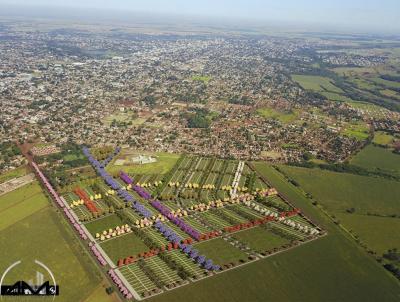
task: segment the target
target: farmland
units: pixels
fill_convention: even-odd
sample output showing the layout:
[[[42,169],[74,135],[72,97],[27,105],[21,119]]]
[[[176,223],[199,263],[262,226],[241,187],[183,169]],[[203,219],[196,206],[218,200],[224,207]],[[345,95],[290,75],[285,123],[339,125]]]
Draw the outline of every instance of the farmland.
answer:
[[[305,191],[311,193],[317,201],[323,205],[328,211],[336,213],[343,213],[348,209],[353,208],[359,213],[365,214],[370,213],[375,213],[383,215],[389,215],[399,213],[400,209],[400,205],[398,202],[398,196],[400,196],[400,188],[399,183],[395,181],[378,178],[341,173],[331,172],[321,170],[282,166],[281,169],[291,177],[296,180]]]
[[[38,183],[34,182],[26,185],[15,190],[9,193],[0,196],[0,230],[6,229],[8,227],[23,219],[48,206],[50,204],[45,196],[44,196]]]
[[[0,246],[7,246],[7,249],[0,249],[0,270],[3,271],[11,264],[10,255],[13,255],[14,261],[21,259],[24,266],[23,271],[14,270],[12,274],[7,276],[7,278],[21,279],[28,280],[34,278],[36,267],[33,266],[33,259],[37,259],[46,264],[52,271],[60,287],[61,295],[56,299],[60,301],[79,301],[89,296],[101,281],[96,268],[86,254],[82,253],[81,247],[77,244],[75,239],[70,232],[67,225],[60,221],[60,217],[49,207],[45,207],[24,217],[12,217],[13,223],[0,231]],[[47,198],[41,193],[39,193],[44,201],[48,204]],[[103,292],[97,296],[107,298]],[[30,201],[33,203],[38,200],[33,197]],[[75,290],[68,290],[73,287]]]
[[[377,170],[383,170],[396,175],[400,175],[400,155],[394,153],[389,149],[378,147],[371,145],[369,145],[362,150],[352,158],[351,163],[358,166],[368,169]]]
[[[292,77],[294,81],[295,81],[305,89],[309,90],[313,90],[319,92],[323,92],[325,91],[335,93],[342,93],[343,91],[339,88],[335,86],[329,78],[325,77],[315,76],[297,75],[293,75]]]

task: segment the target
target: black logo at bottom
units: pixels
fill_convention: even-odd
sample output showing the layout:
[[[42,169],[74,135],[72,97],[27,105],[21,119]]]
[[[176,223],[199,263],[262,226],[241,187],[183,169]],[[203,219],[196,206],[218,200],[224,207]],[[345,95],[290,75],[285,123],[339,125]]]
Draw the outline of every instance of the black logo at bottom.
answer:
[[[18,281],[13,285],[1,285],[1,295],[4,296],[30,296],[28,295],[35,296],[52,296],[59,295],[59,289],[58,285],[50,285],[49,281],[44,282],[41,286],[37,285],[31,286],[24,281]]]

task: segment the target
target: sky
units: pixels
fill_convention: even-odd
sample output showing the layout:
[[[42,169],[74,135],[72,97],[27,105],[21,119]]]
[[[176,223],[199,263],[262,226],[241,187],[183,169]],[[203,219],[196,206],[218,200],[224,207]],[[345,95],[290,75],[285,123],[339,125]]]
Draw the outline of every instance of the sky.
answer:
[[[295,24],[305,24],[326,25],[332,27],[362,29],[373,32],[400,32],[400,0],[296,0],[177,0],[0,0],[0,6],[7,4],[29,6],[37,6],[68,7],[82,10],[94,8],[112,10],[168,14],[219,18],[219,17],[260,22],[283,22]]]

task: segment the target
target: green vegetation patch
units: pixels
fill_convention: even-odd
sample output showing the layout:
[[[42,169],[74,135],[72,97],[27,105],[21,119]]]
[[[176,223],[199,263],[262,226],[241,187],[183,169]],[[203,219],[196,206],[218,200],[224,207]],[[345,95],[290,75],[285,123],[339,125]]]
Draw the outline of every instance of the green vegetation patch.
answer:
[[[0,196],[0,231],[27,217],[38,211],[43,208],[49,205],[48,199],[46,197],[42,192],[41,188],[36,180],[35,182],[28,184],[13,191],[4,195]]]
[[[114,238],[101,243],[101,246],[113,262],[117,262],[119,258],[120,259],[129,256],[135,256],[139,253],[149,250],[149,248],[143,243],[142,239],[133,233],[129,233],[129,234]]]
[[[394,141],[395,137],[387,133],[380,131],[378,131],[374,133],[373,143],[384,146],[390,145]]]
[[[0,183],[6,182],[6,181],[23,176],[27,174],[27,168],[26,166],[22,166],[17,168],[6,172],[0,175]]]
[[[298,119],[299,114],[299,110],[292,110],[287,112],[279,111],[275,109],[271,108],[262,108],[257,110],[257,113],[263,117],[269,119],[276,119],[283,123],[291,123]]]
[[[35,279],[37,267],[33,262],[36,259],[45,264],[53,273],[57,283],[60,285],[60,295],[56,300],[61,302],[82,301],[98,286],[100,279],[96,268],[87,254],[83,252],[76,236],[72,235],[72,230],[63,219],[55,213],[52,208],[48,208],[41,210],[9,227],[0,231],[0,246],[8,248],[0,248],[0,271],[4,272],[6,268],[17,260],[22,260],[21,264],[10,272],[5,281],[6,282]]]
[[[206,257],[211,259],[217,264],[221,265],[233,262],[237,263],[240,259],[246,260],[247,256],[245,253],[229,244],[229,243],[220,238],[215,239],[199,243],[195,245],[195,248],[198,249],[200,254],[204,254]]]
[[[393,230],[400,230],[400,219],[396,218],[361,215],[355,214],[339,214],[337,215],[342,224],[348,229],[353,231],[361,240],[367,244],[367,246],[381,255],[388,250],[395,248],[400,249],[400,233]]]
[[[369,129],[368,124],[367,124],[363,122],[358,122],[360,123],[353,123],[346,125],[342,133],[346,136],[352,137],[358,140],[366,140],[369,136]]]
[[[118,226],[122,226],[123,222],[121,220],[117,215],[113,214],[107,216],[103,218],[98,219],[92,222],[85,224],[85,226],[92,235],[95,237],[96,233],[100,233],[111,228],[113,229]]]
[[[234,234],[233,237],[241,242],[245,243],[252,249],[258,252],[262,252],[267,250],[271,250],[275,248],[278,248],[290,242],[286,239],[272,233],[260,227],[256,227],[248,230],[242,231]]]
[[[192,77],[193,82],[194,81],[197,81],[202,82],[207,84],[212,78],[211,76],[204,76],[200,75],[196,75]]]
[[[322,204],[328,211],[335,213],[342,213],[351,208],[355,208],[357,213],[376,213],[384,215],[390,215],[400,212],[400,204],[397,197],[400,196],[400,187],[399,182],[378,178],[326,171],[318,169],[312,169],[284,166],[279,166],[282,170],[299,184],[307,192],[312,194],[318,202]]]
[[[353,164],[367,169],[371,169],[375,170],[379,169],[387,171],[396,174],[400,175],[400,155],[394,153],[390,150],[372,145],[369,145],[363,149],[351,160],[351,164]]]
[[[322,92],[327,91],[335,93],[343,93],[343,90],[333,84],[333,82],[330,78],[326,77],[317,76],[301,75],[292,75],[292,79],[298,83],[299,85],[303,87],[303,89],[316,91],[317,92]]]

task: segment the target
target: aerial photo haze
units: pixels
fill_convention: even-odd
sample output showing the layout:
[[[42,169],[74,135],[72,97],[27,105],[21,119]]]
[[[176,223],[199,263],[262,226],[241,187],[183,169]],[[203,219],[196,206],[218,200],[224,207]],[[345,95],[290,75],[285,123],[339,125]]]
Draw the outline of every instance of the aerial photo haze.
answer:
[[[119,302],[135,301],[252,302],[400,302],[400,2],[396,0],[230,0],[148,0],[144,1],[106,0],[0,0],[0,301]]]

